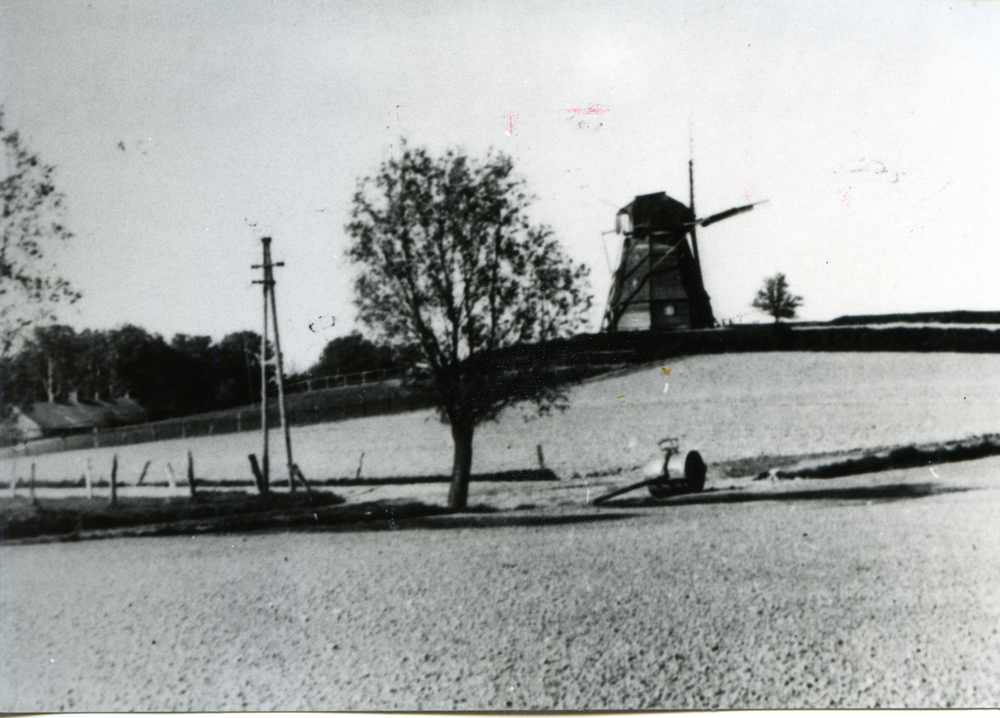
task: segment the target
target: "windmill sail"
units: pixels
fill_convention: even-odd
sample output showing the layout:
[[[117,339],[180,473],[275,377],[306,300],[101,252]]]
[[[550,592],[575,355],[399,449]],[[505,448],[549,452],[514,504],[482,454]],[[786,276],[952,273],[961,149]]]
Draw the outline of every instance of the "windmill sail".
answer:
[[[751,204],[733,208],[710,216],[693,221],[689,226],[699,226],[706,227],[714,223],[751,210],[756,206],[767,202],[770,200],[763,200]]]

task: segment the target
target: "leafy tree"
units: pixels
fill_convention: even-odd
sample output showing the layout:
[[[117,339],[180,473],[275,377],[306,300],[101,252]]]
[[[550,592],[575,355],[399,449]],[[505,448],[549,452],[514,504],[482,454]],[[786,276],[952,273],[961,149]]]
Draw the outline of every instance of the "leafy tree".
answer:
[[[213,375],[215,384],[214,407],[219,409],[252,404],[260,401],[261,389],[260,360],[261,336],[257,333],[245,330],[226,335],[213,349]],[[274,365],[268,365],[269,396],[274,374]],[[269,341],[267,360],[273,358],[273,346]]]
[[[144,329],[133,325],[125,325],[105,333],[107,352],[108,396],[116,398],[128,395],[137,401],[146,409],[151,420],[156,420],[168,417],[175,411],[175,378],[170,369],[176,354],[159,334],[151,334]]]
[[[172,359],[168,367],[164,367],[171,376],[174,387],[173,396],[173,404],[170,408],[170,414],[175,416],[192,414],[212,408],[216,383],[213,371],[212,339],[208,336],[193,336],[177,333],[170,341]]]
[[[360,332],[354,331],[350,335],[333,339],[325,346],[318,362],[309,369],[309,373],[315,377],[340,373],[345,374],[391,368],[394,364],[392,349],[386,346],[378,346],[362,336]]]
[[[50,249],[73,236],[61,223],[64,195],[56,190],[53,182],[54,166],[43,164],[39,158],[23,147],[17,131],[7,131],[4,125],[3,111],[0,107],[0,138],[3,144],[0,190],[3,196],[2,243],[0,256],[0,356],[5,356],[21,341],[25,328],[53,319],[53,306],[61,302],[74,302],[82,296],[73,289],[67,281],[57,276],[56,268],[47,257]]]
[[[110,384],[111,368],[109,364],[109,350],[107,333],[99,330],[87,330],[81,332],[77,338],[75,386],[81,396],[92,398],[110,399],[117,398],[112,395]]]
[[[784,274],[780,273],[772,277],[766,279],[764,288],[758,291],[757,297],[752,301],[752,306],[774,317],[776,324],[783,318],[790,319],[796,317],[796,310],[802,303],[802,297],[790,293]]]
[[[66,398],[69,392],[77,388],[80,369],[78,358],[81,341],[72,328],[59,325],[33,327],[33,332],[22,340],[20,351],[3,358],[3,388],[5,405],[22,405],[42,401],[53,401]]]
[[[45,398],[44,386],[42,382],[44,373],[40,353],[31,350],[35,349],[30,340],[23,343],[22,349],[15,353],[10,353],[0,359],[0,399],[3,409],[3,418],[7,419],[14,406],[23,406]]]
[[[200,362],[207,359],[211,353],[212,339],[208,336],[193,336],[180,333],[171,338],[170,346],[183,356],[187,356]]]
[[[33,345],[34,353],[41,372],[41,382],[45,389],[48,401],[55,401],[57,397],[63,397],[76,388],[78,371],[76,359],[78,355],[79,341],[75,332],[71,327],[59,325],[35,327]]]
[[[157,368],[149,366],[149,347],[156,339],[144,329],[135,325],[127,324],[105,333],[107,357],[107,363],[109,371],[108,384],[108,392],[111,397],[118,397],[128,394],[134,398],[133,392],[141,388],[143,376],[150,369],[155,372]]]
[[[518,401],[532,400],[541,412],[565,403],[562,375],[542,360],[516,367],[516,353],[504,349],[570,335],[582,328],[591,299],[586,292],[587,268],[566,256],[548,227],[532,225],[525,214],[531,200],[509,157],[491,154],[482,162],[453,151],[434,159],[423,149],[412,149],[403,144],[400,157],[384,162],[376,176],[360,180],[353,200],[352,221],[345,227],[354,240],[349,255],[361,270],[355,285],[359,316],[385,344],[400,347],[418,345],[422,359],[413,376],[431,389],[443,419],[450,424],[455,449],[448,505],[458,509],[466,506],[475,427]]]

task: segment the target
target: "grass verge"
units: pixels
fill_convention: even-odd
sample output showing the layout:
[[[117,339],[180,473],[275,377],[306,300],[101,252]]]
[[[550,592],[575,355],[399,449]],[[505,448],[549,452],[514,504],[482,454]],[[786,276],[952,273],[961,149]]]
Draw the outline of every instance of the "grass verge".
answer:
[[[755,476],[755,481],[772,477],[782,479],[804,478],[817,479],[835,478],[895,469],[903,469],[979,459],[1000,454],[1000,435],[990,435],[983,437],[940,445],[918,447],[913,445],[895,448],[884,452],[809,467],[764,471]]]
[[[44,536],[79,536],[84,533],[141,527],[159,526],[206,525],[209,530],[233,530],[237,527],[252,527],[256,524],[267,525],[279,517],[287,519],[310,516],[321,510],[344,503],[344,499],[330,492],[261,495],[229,492],[199,494],[195,499],[183,497],[158,498],[140,497],[119,498],[117,506],[111,506],[106,498],[92,499],[77,497],[50,499],[7,498],[0,501],[0,541]]]

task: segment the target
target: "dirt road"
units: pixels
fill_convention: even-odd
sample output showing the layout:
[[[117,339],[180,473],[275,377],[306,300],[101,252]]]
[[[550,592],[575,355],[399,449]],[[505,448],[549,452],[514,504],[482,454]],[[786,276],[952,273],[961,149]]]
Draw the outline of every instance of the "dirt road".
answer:
[[[396,531],[200,536],[193,538],[130,539],[0,547],[0,710],[9,711],[672,709],[832,707],[997,706],[1000,700],[1000,459],[823,481],[732,482],[667,505],[651,505],[638,493],[604,509],[585,506],[583,483],[562,482],[536,487],[473,486],[472,503],[490,498],[476,492],[522,491],[535,508],[501,514],[425,519],[419,527],[398,522]]]

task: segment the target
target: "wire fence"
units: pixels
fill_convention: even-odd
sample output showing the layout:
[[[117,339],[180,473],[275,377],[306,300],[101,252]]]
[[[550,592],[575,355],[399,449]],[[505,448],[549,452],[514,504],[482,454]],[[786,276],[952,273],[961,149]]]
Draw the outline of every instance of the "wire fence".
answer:
[[[285,384],[285,392],[290,393],[302,393],[349,386],[375,384],[402,377],[404,370],[401,366],[378,370],[373,370],[354,373],[329,375],[320,377],[314,377]]]

